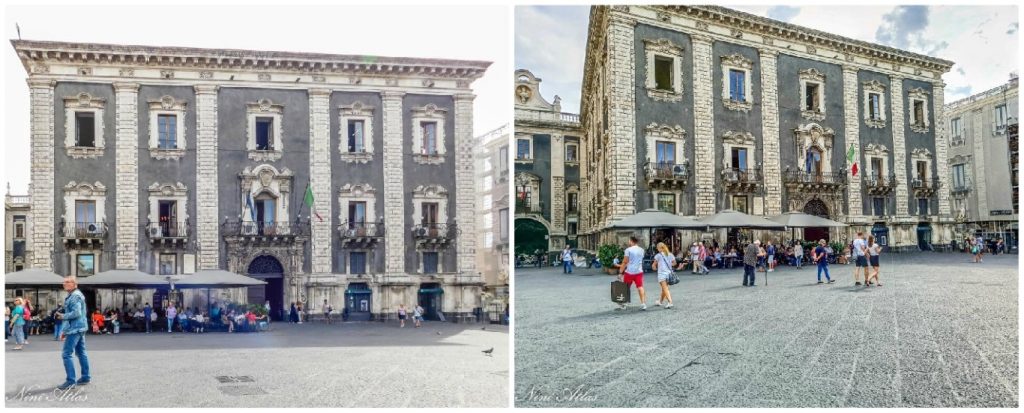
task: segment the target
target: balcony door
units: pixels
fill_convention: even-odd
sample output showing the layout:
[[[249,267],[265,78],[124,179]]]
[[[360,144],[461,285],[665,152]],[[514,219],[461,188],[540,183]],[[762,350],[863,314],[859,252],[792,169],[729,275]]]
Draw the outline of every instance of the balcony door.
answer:
[[[161,200],[158,204],[158,218],[161,235],[171,237],[177,236],[177,202],[172,200]]]
[[[89,226],[96,223],[96,202],[91,200],[75,200],[75,224],[76,233],[81,233],[92,232]],[[93,228],[98,228],[98,226],[94,226]]]
[[[263,235],[268,233],[272,234],[276,228],[275,223],[276,203],[276,199],[266,194],[262,194],[255,199],[256,221],[257,227],[259,235]]]
[[[358,231],[361,236],[365,233],[366,213],[366,202],[351,202],[349,205],[348,218],[349,224],[349,228]]]
[[[422,203],[421,222],[425,228],[427,228],[431,237],[437,236],[438,230],[437,226],[438,222],[438,211],[439,205],[435,202]]]
[[[871,158],[871,170],[872,178],[877,179],[879,184],[884,184],[883,167],[883,160],[880,158]]]

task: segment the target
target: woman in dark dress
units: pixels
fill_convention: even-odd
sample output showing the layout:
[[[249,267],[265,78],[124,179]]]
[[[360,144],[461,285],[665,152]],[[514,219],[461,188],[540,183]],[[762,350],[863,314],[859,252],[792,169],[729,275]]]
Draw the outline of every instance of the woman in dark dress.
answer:
[[[298,315],[295,303],[293,301],[290,306],[290,311],[289,315],[290,317],[290,321],[294,323],[298,323]]]

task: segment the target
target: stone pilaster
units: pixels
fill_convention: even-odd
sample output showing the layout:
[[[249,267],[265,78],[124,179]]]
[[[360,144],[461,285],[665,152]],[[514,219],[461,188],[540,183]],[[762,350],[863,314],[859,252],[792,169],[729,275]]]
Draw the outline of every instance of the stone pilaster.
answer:
[[[456,188],[455,211],[459,234],[457,241],[457,254],[458,272],[461,276],[476,280],[482,281],[476,270],[475,260],[476,256],[476,200],[478,196],[474,189],[475,184],[474,163],[473,109],[473,100],[475,96],[471,94],[456,94],[454,98],[455,110],[455,123],[454,128],[456,153],[455,158],[455,184]]]
[[[859,170],[857,175],[849,177],[847,188],[847,196],[850,218],[863,216],[862,184],[861,186],[863,173],[865,169],[863,153],[859,137],[860,128],[858,90],[859,92],[858,69],[851,66],[843,66],[843,96],[845,140],[846,148],[842,148],[844,154],[851,144],[857,149],[856,160]]]
[[[637,183],[636,127],[635,122],[635,75],[636,71],[634,41],[635,20],[614,14],[610,18],[607,37],[608,55],[609,124],[608,131],[610,137],[606,152],[609,161],[608,168],[610,182],[608,195],[612,201],[606,217],[612,220],[634,214]]]
[[[53,271],[53,254],[56,235],[54,204],[54,156],[55,152],[54,119],[54,88],[57,82],[49,79],[29,78],[28,83],[30,90],[31,176],[30,193],[32,201],[31,214],[31,235],[27,241],[27,250],[32,251],[30,267]]]
[[[976,215],[978,220],[982,221],[990,219],[987,199],[987,189],[986,160],[984,146],[984,140],[989,137],[990,131],[985,127],[988,123],[986,121],[986,113],[981,107],[971,111],[970,114],[973,118],[971,122],[972,128],[969,132],[971,136],[972,150],[973,180],[973,186],[975,194],[977,198],[977,208]]]
[[[948,167],[948,143],[947,128],[949,124],[944,112],[944,90],[945,84],[941,82],[937,82],[933,84],[932,96],[933,94],[933,112],[935,140],[935,154],[936,172],[940,182],[938,190],[938,214],[941,220],[946,220],[950,218],[951,211],[949,201],[950,195],[950,184],[949,179],[950,175]]]
[[[310,122],[310,182],[314,196],[314,205],[315,211],[323,220],[311,216],[312,235],[311,242],[312,274],[325,274],[331,272],[331,220],[333,216],[331,205],[332,194],[331,185],[330,136],[330,114],[329,103],[331,91],[327,89],[309,89]]]
[[[403,99],[404,93],[387,91],[382,93],[383,132],[384,142],[383,148],[384,192],[385,251],[385,273],[389,276],[405,276],[404,262],[406,230],[404,216],[404,198],[405,190],[403,182]]]
[[[138,269],[138,249],[139,235],[138,202],[139,193],[138,176],[138,97],[139,83],[114,83],[116,112],[115,116],[116,138],[115,177],[116,187],[116,269]]]
[[[551,191],[550,214],[553,232],[555,234],[566,234],[565,203],[565,177],[565,156],[564,152],[565,144],[563,135],[557,135],[553,134],[550,139],[551,145],[550,155],[551,169]]]
[[[220,245],[218,199],[220,191],[218,180],[218,141],[217,136],[218,112],[218,85],[195,85],[196,107],[196,156],[197,160],[196,183],[197,209],[196,228],[195,232],[198,246],[198,269],[219,269],[219,249]]]
[[[903,95],[903,78],[899,76],[891,76],[890,98],[891,104],[893,140],[894,167],[897,183],[895,191],[896,201],[896,215],[904,218],[908,217],[909,197],[909,189],[911,184],[908,180],[907,172],[908,158],[906,154],[905,137],[905,111]]]
[[[715,213],[715,179],[714,172],[715,168],[714,127],[714,107],[712,47],[712,39],[705,35],[691,34],[693,53],[693,90],[695,127],[694,134],[695,156],[694,174],[695,178],[696,215],[711,215]]]
[[[778,53],[773,50],[759,49],[761,72],[762,99],[763,173],[766,192],[766,215],[777,215],[782,213],[782,196],[780,146],[778,95],[777,57]]]

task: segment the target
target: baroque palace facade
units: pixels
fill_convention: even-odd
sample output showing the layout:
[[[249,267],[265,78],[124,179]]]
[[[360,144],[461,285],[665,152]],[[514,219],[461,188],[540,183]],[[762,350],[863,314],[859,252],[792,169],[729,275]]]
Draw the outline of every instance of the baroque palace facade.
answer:
[[[948,246],[952,236],[947,163],[948,138],[943,117],[943,76],[954,62],[846,38],[716,6],[679,6],[599,6],[591,9],[582,96],[581,247],[593,251],[602,243],[619,242],[622,235],[606,229],[610,223],[644,209],[656,207],[676,214],[706,216],[728,208],[758,215],[774,215],[789,211],[803,211],[851,224],[844,233],[829,235],[827,229],[806,229],[803,237],[848,240],[855,231],[875,232],[893,250]],[[852,146],[859,172],[852,176],[847,156]]]
[[[164,276],[206,269],[223,269],[265,280],[267,286],[221,293],[223,298],[256,303],[270,301],[273,309],[285,309],[290,302],[305,301],[309,309],[319,310],[324,298],[352,319],[393,318],[399,304],[422,304],[430,314],[466,315],[479,306],[483,282],[475,267],[475,205],[471,83],[485,72],[488,62],[256,51],[13,40],[14,47],[27,72],[31,99],[31,233],[28,239],[32,267],[85,276],[112,269],[135,269]],[[135,297],[136,303],[161,301],[159,290],[152,296]]]

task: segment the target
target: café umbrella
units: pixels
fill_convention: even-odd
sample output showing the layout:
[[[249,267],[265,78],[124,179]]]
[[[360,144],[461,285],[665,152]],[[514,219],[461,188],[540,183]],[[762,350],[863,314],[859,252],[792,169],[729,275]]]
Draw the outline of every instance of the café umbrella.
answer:
[[[35,291],[36,303],[39,303],[39,289],[59,289],[63,282],[63,277],[53,272],[43,269],[34,268],[5,274],[5,287],[9,289],[18,288],[30,288]]]
[[[188,289],[191,288],[205,288],[207,291],[207,303],[209,312],[211,305],[210,294],[211,288],[234,288],[264,285],[267,283],[261,280],[224,270],[217,269],[215,270],[200,270],[192,274],[186,275],[174,280],[173,285],[178,288]]]
[[[82,286],[95,288],[118,289],[122,289],[123,307],[127,305],[126,294],[127,289],[137,289],[156,288],[168,286],[169,282],[161,277],[153,275],[134,269],[116,269],[102,272],[89,276],[78,277],[78,285]]]

